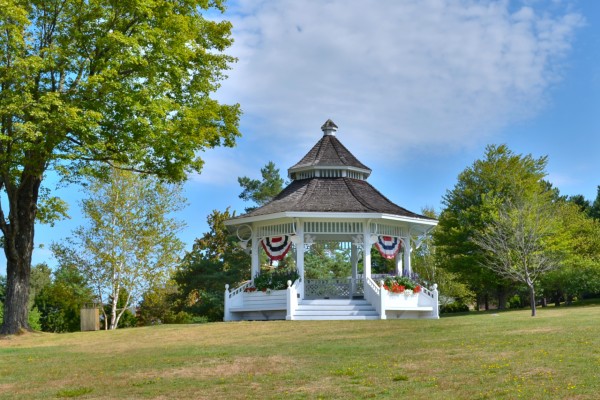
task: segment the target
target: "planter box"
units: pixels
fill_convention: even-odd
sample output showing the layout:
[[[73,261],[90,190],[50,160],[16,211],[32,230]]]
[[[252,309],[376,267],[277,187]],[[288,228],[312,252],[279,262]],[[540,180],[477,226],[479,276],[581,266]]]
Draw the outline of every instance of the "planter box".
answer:
[[[260,291],[250,292],[244,292],[242,295],[242,305],[235,308],[256,311],[263,310],[287,310],[287,290],[272,290],[265,292]]]
[[[386,295],[385,302],[386,308],[390,309],[414,308],[420,306],[419,301],[420,293],[416,294],[408,295],[401,293],[392,293],[388,291],[384,290],[383,293],[385,297]]]

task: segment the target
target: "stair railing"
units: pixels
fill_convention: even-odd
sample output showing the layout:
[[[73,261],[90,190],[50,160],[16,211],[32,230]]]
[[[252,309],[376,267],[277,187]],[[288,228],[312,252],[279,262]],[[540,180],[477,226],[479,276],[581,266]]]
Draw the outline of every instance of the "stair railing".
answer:
[[[301,279],[299,277],[292,285],[292,281],[290,280],[287,281],[288,288],[287,289],[287,305],[286,320],[293,320],[295,312],[298,307],[298,296]]]
[[[229,288],[230,288],[229,284],[225,284],[224,305],[224,321],[230,321],[233,319],[231,314],[230,309],[234,307],[243,307],[243,294],[246,288],[247,288],[252,284],[252,280],[248,280],[241,285],[237,288],[230,291]]]
[[[384,302],[385,298],[382,296],[381,289],[369,276],[365,277],[364,292],[364,297],[375,309],[378,313],[381,319],[385,319],[385,306]]]

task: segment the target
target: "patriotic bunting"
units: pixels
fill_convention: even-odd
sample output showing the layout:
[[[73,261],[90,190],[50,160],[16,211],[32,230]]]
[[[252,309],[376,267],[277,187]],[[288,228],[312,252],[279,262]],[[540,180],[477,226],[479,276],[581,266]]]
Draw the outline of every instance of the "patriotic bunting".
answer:
[[[375,244],[380,253],[384,258],[389,259],[393,259],[398,253],[401,247],[401,243],[400,239],[396,237],[386,236],[378,236],[378,240]]]
[[[266,237],[261,240],[261,244],[266,253],[271,260],[275,261],[282,260],[290,249],[292,243],[289,236],[285,235],[286,236],[274,237]]]

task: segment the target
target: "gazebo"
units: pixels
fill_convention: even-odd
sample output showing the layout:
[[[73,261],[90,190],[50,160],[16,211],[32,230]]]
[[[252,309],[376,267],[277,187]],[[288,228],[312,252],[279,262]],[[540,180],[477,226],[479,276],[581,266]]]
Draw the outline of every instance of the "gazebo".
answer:
[[[395,258],[396,275],[412,276],[410,249],[419,247],[422,241],[437,224],[436,220],[407,210],[393,203],[366,181],[372,171],[357,159],[336,137],[337,125],[328,119],[321,128],[323,136],[303,158],[287,170],[291,183],[270,202],[247,213],[226,221],[226,225],[239,236],[242,246],[250,250],[252,279],[232,290],[226,284],[224,320],[307,319],[325,319],[439,318],[437,286],[399,293],[391,292],[383,283],[382,276],[373,275],[371,269],[371,248],[375,245],[384,258]],[[314,244],[336,242],[350,249],[352,274],[346,278],[313,280],[305,279],[304,257]],[[272,260],[280,260],[291,248],[299,275],[296,281],[289,281],[286,290],[260,292],[249,290],[260,271],[259,253],[262,248]],[[361,251],[363,271],[359,275],[358,267]]]

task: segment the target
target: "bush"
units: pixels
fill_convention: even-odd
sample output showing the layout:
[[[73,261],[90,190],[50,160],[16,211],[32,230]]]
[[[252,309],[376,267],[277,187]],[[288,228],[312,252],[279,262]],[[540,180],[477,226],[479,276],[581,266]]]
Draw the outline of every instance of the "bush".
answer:
[[[254,277],[254,287],[260,291],[264,291],[268,289],[273,290],[282,290],[286,289],[288,280],[293,282],[299,278],[299,275],[296,269],[288,268],[284,269],[264,270],[258,275]]]
[[[444,314],[445,313],[455,313],[468,312],[469,310],[469,306],[461,302],[454,302],[441,306],[440,309],[440,313]]]

